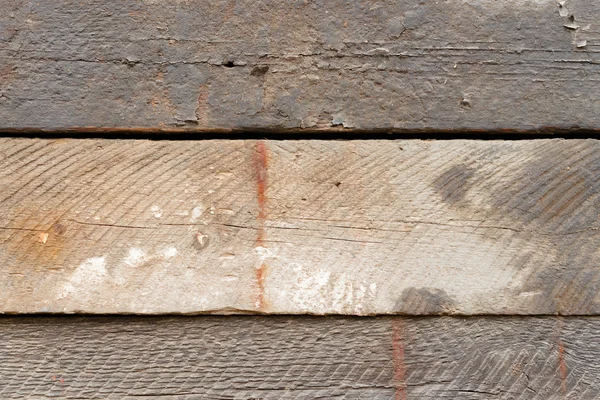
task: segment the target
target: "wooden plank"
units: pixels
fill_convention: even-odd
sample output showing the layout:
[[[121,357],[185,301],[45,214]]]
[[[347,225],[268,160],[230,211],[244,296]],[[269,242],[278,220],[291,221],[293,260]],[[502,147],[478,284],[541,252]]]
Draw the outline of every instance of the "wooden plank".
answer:
[[[260,0],[128,0],[107,3],[103,0],[68,1],[0,0],[0,130],[159,130],[226,131],[238,129],[268,128],[274,130],[395,130],[399,131],[472,130],[600,129],[599,37],[600,3],[586,0],[567,0],[562,8],[553,0],[471,0],[450,2],[396,1],[349,1],[342,0],[283,2]]]
[[[104,313],[257,313],[372,314],[529,314],[594,315],[600,313],[598,216],[600,209],[600,142],[593,140],[471,141],[174,141],[5,139],[0,139],[0,311],[7,313],[67,312]]]
[[[0,395],[3,399],[24,398],[80,398],[127,399],[151,397],[197,399],[424,399],[529,399],[533,400],[596,399],[600,397],[598,353],[600,324],[597,318],[478,317],[461,319],[447,317],[423,318],[210,317],[176,318],[55,317],[19,318],[0,318]]]

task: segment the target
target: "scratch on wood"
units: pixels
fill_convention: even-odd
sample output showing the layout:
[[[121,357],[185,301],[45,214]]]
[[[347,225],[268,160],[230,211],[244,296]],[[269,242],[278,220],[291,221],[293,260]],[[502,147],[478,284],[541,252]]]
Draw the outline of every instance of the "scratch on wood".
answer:
[[[256,244],[257,247],[264,247],[265,231],[264,227],[266,216],[266,204],[267,200],[266,195],[267,179],[268,157],[268,150],[265,141],[257,141],[256,145],[255,160],[254,160],[257,188],[258,218],[258,224]],[[256,280],[258,287],[258,292],[255,304],[257,309],[263,310],[264,306],[264,284],[266,265],[263,260],[261,265],[256,271]]]
[[[406,400],[406,386],[405,379],[406,373],[404,343],[403,345],[404,327],[401,318],[392,318],[392,346],[393,352],[394,374],[395,400]]]

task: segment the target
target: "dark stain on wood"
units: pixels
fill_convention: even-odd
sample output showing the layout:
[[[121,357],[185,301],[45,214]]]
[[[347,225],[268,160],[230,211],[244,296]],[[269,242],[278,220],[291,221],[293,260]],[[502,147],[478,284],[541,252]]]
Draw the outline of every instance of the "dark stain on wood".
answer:
[[[397,303],[395,308],[395,312],[405,314],[403,313],[432,315],[441,314],[451,314],[456,303],[448,294],[446,291],[438,289],[416,288],[409,288],[404,290],[401,297]]]
[[[269,70],[269,66],[265,65],[258,65],[260,66],[256,66],[252,69],[250,74],[253,76],[261,76],[265,75],[268,71]]]
[[[440,175],[434,182],[434,187],[445,203],[453,204],[462,201],[473,183],[474,170],[466,165],[455,165]]]
[[[546,292],[540,297],[541,309],[548,313],[568,314],[576,310],[582,314],[590,312],[597,300],[597,291],[588,289],[600,285],[600,275],[596,267],[590,261],[589,255],[595,252],[598,245],[598,240],[590,240],[590,230],[598,229],[597,211],[600,206],[600,181],[596,178],[600,172],[600,160],[597,142],[588,141],[579,143],[562,143],[542,145],[531,155],[531,159],[521,165],[521,178],[515,181],[508,191],[500,191],[496,205],[511,218],[511,226],[523,231],[540,232],[549,251],[543,257],[554,259],[553,267],[540,270],[528,278],[524,290],[533,292],[542,290]],[[519,263],[525,267],[535,262],[535,254],[530,257],[523,257]],[[578,269],[564,268],[565,265],[579,265]]]
[[[600,228],[596,211],[600,208],[600,171],[599,142],[592,139],[579,142],[542,142],[530,148],[527,156],[513,156],[507,159],[505,164],[488,171],[479,167],[479,161],[487,159],[478,151],[461,153],[462,163],[451,167],[440,175],[431,186],[441,198],[457,215],[456,219],[462,219],[490,243],[500,244],[504,241],[520,240],[509,232],[516,232],[521,236],[530,234],[530,243],[540,250],[521,254],[511,262],[511,266],[519,271],[529,270],[534,271],[523,279],[523,285],[511,292],[511,299],[523,293],[532,294],[531,301],[540,313],[566,315],[575,313],[583,315],[591,312],[600,299],[597,291],[588,289],[600,285],[600,274],[588,256],[596,252],[598,240],[590,238],[590,232]],[[534,267],[542,260],[552,260],[552,266],[542,269]],[[472,203],[466,196],[471,189],[478,202]],[[570,265],[578,265],[580,268],[564,268]]]
[[[59,222],[56,222],[52,227],[52,231],[53,231],[57,234],[55,235],[61,236],[65,234],[67,230],[66,226],[63,224]]]

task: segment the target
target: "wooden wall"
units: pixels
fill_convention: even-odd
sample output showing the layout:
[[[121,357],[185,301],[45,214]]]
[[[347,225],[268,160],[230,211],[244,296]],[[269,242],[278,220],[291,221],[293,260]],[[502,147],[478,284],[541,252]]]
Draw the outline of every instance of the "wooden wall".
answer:
[[[0,399],[94,398],[237,399],[600,399],[598,331],[600,307],[600,143],[600,3],[581,0],[342,1],[194,0],[0,0],[0,314],[0,374]]]

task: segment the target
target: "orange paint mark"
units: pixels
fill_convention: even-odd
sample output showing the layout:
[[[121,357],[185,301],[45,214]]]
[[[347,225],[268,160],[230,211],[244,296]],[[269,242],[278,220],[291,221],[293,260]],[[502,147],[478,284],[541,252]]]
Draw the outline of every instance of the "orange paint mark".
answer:
[[[224,23],[230,20],[234,13],[235,7],[237,2],[235,1],[231,1],[230,5],[226,8],[223,18],[223,23]]]
[[[264,280],[265,278],[267,265],[263,262],[260,267],[256,271],[255,275],[258,286],[258,293],[256,299],[255,305],[257,309],[262,310],[265,304],[264,293]]]
[[[567,386],[566,388],[567,382],[567,366],[564,357],[564,347],[563,342],[559,340],[558,346],[559,360],[559,365],[561,384],[561,393],[566,396]]]
[[[406,374],[405,357],[405,352],[403,343],[404,327],[401,318],[392,318],[392,346],[393,354],[394,372],[395,400],[406,400],[406,389],[405,378]]]
[[[24,273],[18,266],[31,265],[35,271],[61,269],[72,251],[77,246],[67,232],[67,225],[58,221],[48,227],[48,222],[52,220],[59,221],[64,211],[60,209],[56,209],[40,214],[33,210],[22,207],[16,207],[11,210],[11,214],[16,216],[12,221],[11,228],[19,228],[19,230],[14,230],[5,244],[6,251],[13,255],[15,262],[15,273]]]
[[[257,141],[255,151],[254,163],[255,171],[255,176],[257,184],[258,222],[256,245],[258,247],[263,247],[265,236],[265,220],[267,216],[267,199],[266,195],[267,183],[268,155],[268,150],[265,141]],[[257,281],[258,291],[255,303],[257,309],[261,310],[265,307],[264,284],[266,273],[266,264],[263,262],[259,268],[257,268],[255,276]]]
[[[562,329],[563,322],[561,318],[557,318],[557,333],[558,357],[559,371],[561,383],[561,392],[564,397],[566,397],[567,389],[567,379],[568,371],[567,366],[564,355],[564,345],[560,337]]]
[[[258,217],[264,226],[264,220],[266,217],[266,204],[267,200],[266,196],[267,178],[268,156],[268,152],[267,147],[264,141],[258,141],[256,145],[255,168],[257,184],[257,196],[259,211]]]

